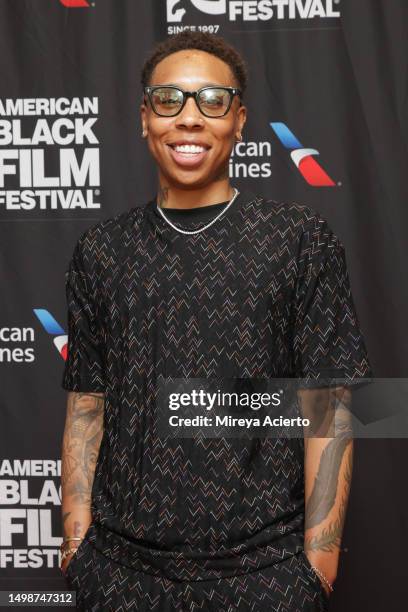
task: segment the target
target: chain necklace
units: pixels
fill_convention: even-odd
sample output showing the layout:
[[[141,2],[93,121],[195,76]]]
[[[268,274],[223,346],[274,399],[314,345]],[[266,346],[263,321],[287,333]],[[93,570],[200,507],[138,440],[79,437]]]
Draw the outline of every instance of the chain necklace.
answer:
[[[172,228],[181,233],[186,234],[196,234],[201,232],[208,228],[220,218],[227,210],[232,204],[240,192],[234,187],[235,192],[232,198],[228,203],[226,207],[222,209],[220,213],[213,219],[209,223],[205,225],[201,228],[197,230],[185,230],[181,229],[173,224],[165,215],[162,208],[156,203],[156,207],[164,219]]]

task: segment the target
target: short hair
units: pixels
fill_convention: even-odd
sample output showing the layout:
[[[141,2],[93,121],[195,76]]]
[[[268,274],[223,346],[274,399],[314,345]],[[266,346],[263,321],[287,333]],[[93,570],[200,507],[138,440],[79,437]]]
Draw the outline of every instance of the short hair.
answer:
[[[141,83],[143,88],[148,85],[154,70],[158,63],[171,54],[182,50],[197,49],[211,54],[217,57],[223,61],[229,66],[234,77],[243,96],[247,85],[248,73],[246,62],[238,51],[223,38],[207,32],[197,32],[185,30],[156,44],[144,63],[141,74]]]

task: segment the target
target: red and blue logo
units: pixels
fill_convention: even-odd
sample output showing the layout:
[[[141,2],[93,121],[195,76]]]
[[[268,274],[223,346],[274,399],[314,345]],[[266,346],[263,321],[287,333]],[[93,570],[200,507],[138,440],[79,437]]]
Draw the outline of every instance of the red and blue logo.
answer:
[[[60,0],[60,3],[64,6],[68,8],[79,8],[90,7],[90,2],[86,0]]]
[[[291,158],[301,174],[308,184],[314,187],[331,187],[336,185],[336,184],[314,158],[315,155],[319,155],[319,151],[311,148],[304,148],[296,137],[284,123],[280,122],[271,122],[270,125],[285,148],[290,151]]]
[[[64,362],[67,358],[68,350],[68,337],[64,330],[50,313],[45,309],[34,309],[34,312],[48,334],[53,335],[53,342],[59,353],[64,360]]]

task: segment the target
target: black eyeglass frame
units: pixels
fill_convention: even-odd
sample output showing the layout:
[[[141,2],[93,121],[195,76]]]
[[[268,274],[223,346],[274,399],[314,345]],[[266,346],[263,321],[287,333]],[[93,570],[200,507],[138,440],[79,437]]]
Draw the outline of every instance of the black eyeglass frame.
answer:
[[[154,86],[148,86],[144,87],[144,93],[147,94],[151,106],[156,115],[163,117],[173,117],[178,115],[183,109],[189,97],[194,97],[197,107],[203,115],[209,118],[219,118],[225,116],[230,110],[235,95],[239,95],[242,100],[242,91],[238,88],[223,86],[205,86],[195,91],[186,91],[177,86],[169,85],[158,85]],[[221,115],[207,115],[200,107],[198,101],[198,97],[203,90],[207,90],[210,89],[222,89],[228,91],[229,95],[229,101],[226,111]],[[181,92],[183,96],[183,101],[179,110],[175,113],[170,115],[158,113],[155,108],[151,96],[156,89],[161,89],[163,88],[168,88],[177,90]],[[240,100],[240,106],[242,106],[242,102]]]

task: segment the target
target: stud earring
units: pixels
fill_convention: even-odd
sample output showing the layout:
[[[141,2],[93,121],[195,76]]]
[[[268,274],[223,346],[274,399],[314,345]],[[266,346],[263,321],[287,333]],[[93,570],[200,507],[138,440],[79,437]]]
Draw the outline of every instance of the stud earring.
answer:
[[[238,142],[242,141],[242,134],[240,134],[242,133],[238,134],[237,140]]]

